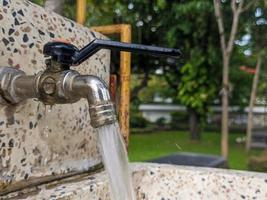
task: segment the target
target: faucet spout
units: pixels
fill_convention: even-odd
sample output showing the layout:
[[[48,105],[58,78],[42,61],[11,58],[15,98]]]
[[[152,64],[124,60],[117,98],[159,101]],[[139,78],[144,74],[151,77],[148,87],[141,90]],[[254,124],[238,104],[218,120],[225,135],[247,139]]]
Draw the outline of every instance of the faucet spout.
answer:
[[[104,125],[111,124],[115,123],[117,119],[116,118],[114,106],[113,102],[111,100],[108,88],[104,81],[99,78],[95,76],[89,75],[77,75],[70,84],[69,87],[69,95],[74,96],[78,96],[82,98],[86,98],[88,102],[89,106],[89,114],[90,112],[91,123],[92,127],[96,128]],[[66,83],[67,85],[67,80]]]

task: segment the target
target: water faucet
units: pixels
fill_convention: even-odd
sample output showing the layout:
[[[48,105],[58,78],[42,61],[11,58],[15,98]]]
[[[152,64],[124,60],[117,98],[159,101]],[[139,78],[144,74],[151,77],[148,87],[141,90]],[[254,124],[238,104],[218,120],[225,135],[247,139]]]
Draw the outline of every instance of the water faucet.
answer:
[[[116,120],[115,109],[110,97],[109,91],[107,85],[98,77],[90,75],[80,75],[77,71],[69,69],[70,67],[79,65],[99,50],[102,49],[113,49],[117,50],[149,54],[163,56],[179,57],[181,53],[178,49],[174,49],[135,44],[125,43],[107,40],[95,39],[83,48],[80,50],[75,46],[69,43],[61,41],[57,41],[49,42],[44,45],[43,52],[46,58],[46,69],[34,75],[27,75],[22,71],[18,69],[10,67],[0,67],[0,104],[8,106],[11,105],[16,105],[30,98],[35,98],[47,105],[74,103],[83,98],[87,98],[89,105],[89,110],[92,127],[96,128],[108,124],[113,124]]]

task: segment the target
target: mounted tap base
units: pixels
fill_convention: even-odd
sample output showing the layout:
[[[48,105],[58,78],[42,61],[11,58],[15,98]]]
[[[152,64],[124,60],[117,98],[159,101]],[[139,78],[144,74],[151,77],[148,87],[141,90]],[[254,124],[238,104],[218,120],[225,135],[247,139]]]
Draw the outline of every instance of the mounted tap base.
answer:
[[[81,75],[76,71],[73,70],[53,71],[49,68],[34,75],[30,76],[26,75],[23,71],[9,67],[0,67],[0,104],[7,106],[10,105],[16,105],[30,98],[35,98],[47,105],[64,104],[74,103],[78,101],[82,98],[87,98],[89,105],[89,110],[91,121],[91,125],[96,128],[107,124],[111,124],[116,122],[115,110],[109,94],[109,91],[105,83],[97,77],[89,75]]]

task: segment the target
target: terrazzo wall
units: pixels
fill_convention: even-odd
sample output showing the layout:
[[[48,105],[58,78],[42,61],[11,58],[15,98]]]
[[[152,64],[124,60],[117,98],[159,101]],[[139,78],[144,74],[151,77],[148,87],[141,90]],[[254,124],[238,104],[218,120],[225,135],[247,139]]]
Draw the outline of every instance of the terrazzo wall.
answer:
[[[35,100],[28,100],[22,104],[15,107],[0,107],[0,194],[13,188],[20,188],[26,183],[35,182],[40,177],[49,177],[51,178],[65,174],[85,171],[101,163],[101,159],[97,145],[97,136],[96,132],[90,125],[87,101],[83,99],[77,103],[69,105],[57,105],[52,108],[45,108],[43,104]],[[46,11],[42,8],[26,1],[22,0],[0,0],[0,66],[10,66],[23,70],[29,75],[34,74],[45,68],[44,57],[42,53],[43,45],[54,38],[64,38],[80,48],[95,38],[103,38],[103,36],[62,17],[54,13]],[[101,50],[87,61],[75,69],[82,74],[89,74],[98,76],[108,82],[109,74],[110,53],[106,50]]]

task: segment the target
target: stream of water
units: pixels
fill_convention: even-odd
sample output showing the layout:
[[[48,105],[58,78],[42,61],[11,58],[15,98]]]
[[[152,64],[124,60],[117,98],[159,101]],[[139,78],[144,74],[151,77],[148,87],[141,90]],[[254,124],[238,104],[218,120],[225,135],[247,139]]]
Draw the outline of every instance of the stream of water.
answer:
[[[109,178],[109,182],[111,197],[112,200],[136,200],[132,184],[132,178],[131,171],[129,167],[127,152],[124,144],[123,139],[120,133],[120,129],[118,123],[113,123],[115,124],[106,125],[98,128],[98,132],[100,144],[100,149],[102,156],[103,162]],[[46,140],[48,139],[50,133],[49,130],[51,126],[53,116],[52,107],[42,105],[38,105],[43,116],[39,123],[40,131],[42,138]]]
[[[43,139],[47,139],[49,135],[49,130],[51,126],[52,118],[53,120],[52,111],[52,106],[48,106],[41,103],[39,103],[38,108],[39,115],[40,113],[42,117],[39,122],[39,128],[40,134]]]
[[[120,131],[118,123],[103,126],[98,129],[99,133],[100,147],[105,168],[109,175],[110,187],[111,195],[113,200],[136,200],[134,193],[132,183],[132,179],[131,172],[129,168],[127,153]]]

